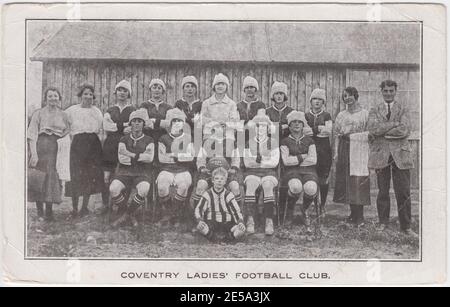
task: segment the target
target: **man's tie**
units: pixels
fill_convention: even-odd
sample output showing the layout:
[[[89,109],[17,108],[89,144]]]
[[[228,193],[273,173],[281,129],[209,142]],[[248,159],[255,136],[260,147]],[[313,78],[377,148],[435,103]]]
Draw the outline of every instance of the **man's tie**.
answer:
[[[391,114],[391,108],[390,103],[387,103],[388,107],[388,112],[386,116],[388,120],[390,120]]]

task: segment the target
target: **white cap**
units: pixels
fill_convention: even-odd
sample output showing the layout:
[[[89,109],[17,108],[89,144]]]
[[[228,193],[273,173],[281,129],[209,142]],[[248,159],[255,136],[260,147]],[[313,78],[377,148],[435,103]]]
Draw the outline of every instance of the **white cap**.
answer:
[[[127,80],[121,80],[120,82],[116,84],[115,89],[116,92],[117,90],[117,89],[121,87],[122,88],[124,88],[128,90],[130,97],[131,95],[131,83]]]
[[[287,116],[288,125],[290,125],[291,122],[295,120],[299,120],[303,122],[304,126],[307,126],[307,122],[304,113],[300,111],[291,111]]]
[[[169,110],[168,110],[166,114],[166,118],[167,124],[171,125],[172,120],[177,119],[179,119],[185,122],[186,120],[186,114],[181,110],[177,108],[173,108]]]
[[[166,91],[166,87],[165,83],[161,79],[155,78],[150,81],[149,87],[150,89],[153,85],[158,84],[162,87],[164,91]]]
[[[313,99],[322,99],[325,103],[326,99],[326,93],[324,89],[317,88],[313,90],[310,97],[310,102]]]
[[[133,111],[130,115],[129,120],[130,122],[134,119],[138,118],[143,120],[145,122],[149,120],[148,114],[146,109],[139,109],[135,111]]]
[[[259,88],[258,83],[256,79],[250,76],[246,76],[243,81],[243,89],[244,89],[248,87],[255,87],[257,91]]]
[[[271,89],[271,98],[273,98],[274,94],[280,92],[285,94],[286,97],[288,94],[288,89],[286,84],[282,82],[275,81],[272,86]]]
[[[197,89],[198,87],[198,82],[195,76],[185,76],[182,80],[181,84],[182,86],[180,87],[184,88],[184,85],[187,83],[191,83],[195,85]]]
[[[221,73],[218,74],[216,74],[213,80],[213,84],[212,87],[214,88],[216,84],[221,83],[225,83],[229,89],[230,85],[228,77]]]

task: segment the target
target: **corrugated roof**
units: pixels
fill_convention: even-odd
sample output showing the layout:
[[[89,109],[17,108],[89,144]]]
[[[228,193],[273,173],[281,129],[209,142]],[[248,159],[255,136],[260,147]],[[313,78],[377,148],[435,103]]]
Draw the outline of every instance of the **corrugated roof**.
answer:
[[[323,23],[285,22],[189,22],[123,21],[95,22],[85,22],[67,23],[61,30],[35,50],[32,60],[60,59],[108,59],[131,60],[196,61],[228,61],[239,62],[244,61],[293,63],[394,64],[416,65],[420,63],[420,25],[408,23]]]

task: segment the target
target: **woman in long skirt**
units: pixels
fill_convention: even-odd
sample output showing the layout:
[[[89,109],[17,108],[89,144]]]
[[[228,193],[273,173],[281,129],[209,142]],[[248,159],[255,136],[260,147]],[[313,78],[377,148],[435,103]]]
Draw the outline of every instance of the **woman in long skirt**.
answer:
[[[39,220],[53,221],[53,204],[61,203],[61,183],[58,175],[56,166],[58,147],[57,140],[63,137],[69,133],[69,121],[67,115],[60,109],[61,95],[58,89],[51,87],[46,89],[44,94],[45,106],[35,111],[32,116],[27,132],[28,139],[31,153],[29,163],[30,167],[35,168],[45,173],[45,179],[43,187],[41,191],[35,191],[28,194],[28,200],[36,202]],[[44,216],[44,202],[45,204],[45,219]]]
[[[82,207],[79,213],[80,217],[89,214],[88,206],[90,195],[103,192],[104,184],[102,165],[102,148],[99,136],[101,132],[103,117],[101,111],[93,105],[95,99],[93,86],[89,85],[83,85],[78,94],[81,102],[68,108],[66,112],[68,115],[71,129],[72,141],[70,151],[70,172],[71,180],[68,186],[66,186],[66,194],[72,198],[72,203],[73,207],[72,218],[78,217],[78,205],[79,197],[83,195],[83,200]]]
[[[336,175],[334,197],[334,202],[348,204],[351,212],[347,222],[360,227],[364,225],[364,205],[370,205],[370,185],[367,161],[359,158],[364,156],[364,152],[360,152],[358,156],[352,158],[350,153],[351,145],[351,139],[360,139],[355,146],[360,146],[360,150],[368,152],[367,134],[368,111],[362,108],[358,101],[358,91],[353,87],[347,87],[343,93],[343,99],[347,109],[339,113],[335,122],[335,143],[337,147],[335,151],[336,167]],[[363,146],[365,141],[367,146]],[[367,165],[357,165],[363,163]],[[358,171],[354,172],[355,168]]]

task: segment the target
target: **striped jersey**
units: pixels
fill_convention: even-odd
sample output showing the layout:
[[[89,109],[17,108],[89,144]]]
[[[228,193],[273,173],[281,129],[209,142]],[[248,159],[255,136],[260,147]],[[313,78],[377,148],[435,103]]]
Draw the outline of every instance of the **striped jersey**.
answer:
[[[213,187],[205,191],[196,207],[195,212],[195,216],[197,220],[214,221],[221,223],[230,222],[235,222],[236,224],[243,221],[243,217],[238,204],[232,192],[224,188],[221,192],[217,192]]]

